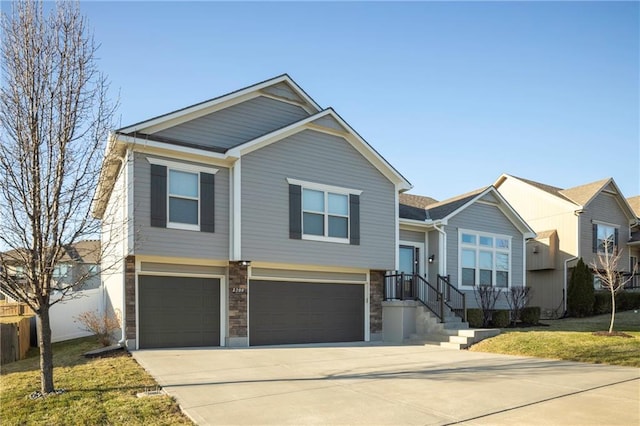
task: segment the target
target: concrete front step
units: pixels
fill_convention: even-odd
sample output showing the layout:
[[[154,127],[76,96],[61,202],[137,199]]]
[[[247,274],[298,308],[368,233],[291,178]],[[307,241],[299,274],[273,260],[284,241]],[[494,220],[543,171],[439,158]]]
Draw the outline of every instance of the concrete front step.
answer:
[[[443,333],[431,333],[422,335],[416,334],[412,334],[409,339],[405,340],[405,344],[424,345],[438,345],[445,348],[456,349],[456,350],[465,349],[478,342],[487,338],[500,334],[500,329],[462,329],[458,330],[443,330]]]

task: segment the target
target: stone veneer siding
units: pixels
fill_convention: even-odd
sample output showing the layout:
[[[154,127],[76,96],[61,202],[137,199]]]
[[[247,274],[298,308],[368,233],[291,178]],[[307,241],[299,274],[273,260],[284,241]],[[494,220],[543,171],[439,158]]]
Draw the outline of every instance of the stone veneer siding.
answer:
[[[382,307],[385,271],[378,271],[370,270],[370,333],[382,333]]]
[[[230,338],[239,337],[248,337],[247,321],[248,292],[248,271],[246,266],[242,266],[239,262],[229,262],[229,286],[228,290],[229,304],[228,321]]]
[[[136,339],[136,288],[135,283],[136,279],[135,262],[135,256],[128,256],[125,261],[125,315],[126,319],[125,326],[125,334],[127,339]]]

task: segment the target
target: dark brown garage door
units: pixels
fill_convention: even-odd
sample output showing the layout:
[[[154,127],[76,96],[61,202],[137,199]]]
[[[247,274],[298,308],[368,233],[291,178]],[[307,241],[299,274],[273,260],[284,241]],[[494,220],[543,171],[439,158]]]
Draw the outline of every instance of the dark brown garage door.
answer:
[[[255,345],[360,341],[364,340],[364,286],[329,283],[299,283],[251,280],[249,292],[250,308],[249,312],[250,344]]]
[[[139,348],[211,346],[218,346],[220,342],[220,279],[153,276],[139,276]]]

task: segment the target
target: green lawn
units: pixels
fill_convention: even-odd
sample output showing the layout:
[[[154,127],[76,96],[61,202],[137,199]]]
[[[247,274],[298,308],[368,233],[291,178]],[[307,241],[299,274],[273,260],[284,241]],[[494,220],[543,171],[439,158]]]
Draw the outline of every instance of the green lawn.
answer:
[[[593,335],[593,331],[608,331],[610,315],[606,314],[587,318],[571,318],[556,320],[541,320],[546,326],[526,328],[503,329],[500,335],[483,341],[471,347],[471,351],[519,355],[593,363],[640,367],[640,311],[617,312],[614,330],[628,334],[631,338],[612,336],[599,336]]]
[[[27,397],[32,392],[40,389],[38,349],[31,348],[27,359],[2,366],[0,378],[0,425],[75,425],[122,424],[135,425],[150,424],[159,425],[192,424],[180,411],[174,400],[167,395],[143,398],[137,398],[136,394],[147,389],[155,389],[156,382],[125,351],[113,357],[86,359],[81,354],[99,346],[92,337],[54,344],[54,372],[55,388],[67,390],[60,395],[31,400]]]

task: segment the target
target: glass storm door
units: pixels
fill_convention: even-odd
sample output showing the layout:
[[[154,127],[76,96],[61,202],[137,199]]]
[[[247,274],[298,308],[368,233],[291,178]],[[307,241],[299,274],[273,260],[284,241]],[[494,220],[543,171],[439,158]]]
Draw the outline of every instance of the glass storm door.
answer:
[[[404,299],[414,297],[414,289],[413,276],[419,274],[419,248],[411,246],[406,246],[402,245],[399,250],[399,272],[403,273],[406,275],[400,291],[400,297]]]

